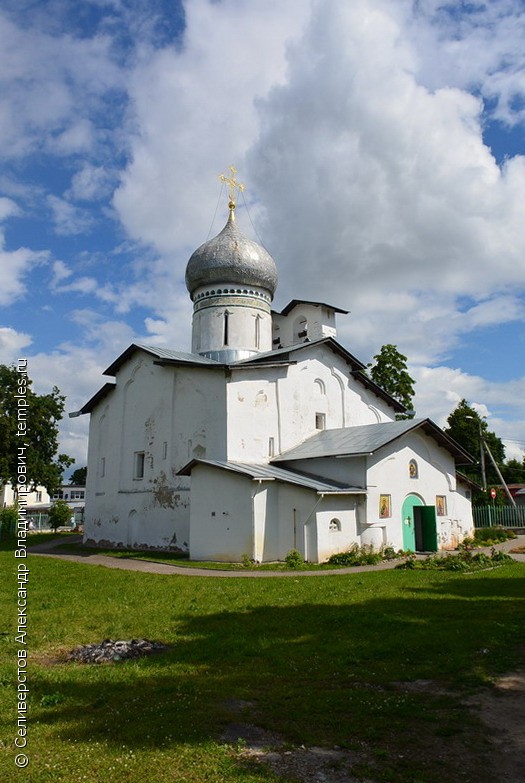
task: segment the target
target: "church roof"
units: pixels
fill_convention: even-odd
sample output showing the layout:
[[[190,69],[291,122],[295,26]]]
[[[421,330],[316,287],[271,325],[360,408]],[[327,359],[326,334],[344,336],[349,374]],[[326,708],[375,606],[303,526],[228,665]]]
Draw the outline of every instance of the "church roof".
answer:
[[[287,304],[279,314],[285,316],[289,314],[294,308],[300,305],[309,305],[318,307],[319,306],[324,307],[336,313],[347,315],[349,311],[323,302],[311,301],[307,300],[293,299]]]
[[[323,494],[363,494],[367,491],[362,488],[345,485],[339,482],[269,464],[260,464],[242,463],[223,461],[194,459],[178,471],[178,475],[190,475],[194,467],[199,464],[234,472],[247,476],[254,480],[269,481],[279,481],[304,487]]]
[[[186,285],[191,295],[199,286],[229,283],[259,287],[269,291],[273,297],[277,284],[277,272],[274,260],[262,246],[244,236],[236,224],[233,209],[230,209],[230,214],[226,225],[218,235],[197,248],[189,259],[186,270]]]
[[[116,388],[116,383],[105,383],[83,406],[79,411],[69,413],[69,418],[73,418],[90,412],[95,408],[97,404]]]
[[[183,364],[189,366],[203,366],[220,367],[224,365],[212,359],[195,354],[178,351],[156,346],[150,346],[138,343],[133,343],[104,371],[103,375],[110,375],[114,376],[123,364],[138,350],[143,350],[161,361],[165,360],[173,364]]]
[[[320,431],[299,445],[273,458],[272,462],[285,462],[293,460],[309,459],[323,457],[354,457],[370,455],[406,434],[413,431],[420,429],[437,441],[439,445],[448,450],[453,456],[464,464],[472,464],[473,458],[458,444],[429,419],[419,419],[388,422],[326,430]]]

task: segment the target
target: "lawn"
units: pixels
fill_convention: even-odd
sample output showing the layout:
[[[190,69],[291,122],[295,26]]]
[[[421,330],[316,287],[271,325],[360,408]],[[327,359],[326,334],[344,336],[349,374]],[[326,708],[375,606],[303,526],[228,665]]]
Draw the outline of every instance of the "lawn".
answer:
[[[255,783],[290,780],[247,758],[242,743],[224,744],[220,737],[230,724],[255,726],[279,734],[290,747],[344,748],[356,753],[356,774],[379,783],[438,783],[444,780],[482,783],[495,779],[486,737],[476,719],[463,705],[464,694],[475,692],[499,673],[516,668],[525,639],[524,565],[515,563],[476,575],[411,571],[394,571],[279,579],[220,579],[135,573],[29,556],[28,623],[30,658],[30,716],[27,752],[30,762],[24,771],[14,766],[16,718],[14,629],[16,560],[9,550],[0,554],[2,617],[0,687],[0,780],[28,783],[98,783],[103,781],[168,783]],[[171,644],[166,654],[104,666],[55,663],[61,652],[109,637],[116,640],[143,637]]]

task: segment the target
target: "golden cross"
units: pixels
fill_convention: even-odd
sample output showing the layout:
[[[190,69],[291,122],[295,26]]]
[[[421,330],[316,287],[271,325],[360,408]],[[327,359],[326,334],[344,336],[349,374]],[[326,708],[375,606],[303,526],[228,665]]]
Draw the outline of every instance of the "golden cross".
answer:
[[[238,173],[236,167],[232,165],[228,167],[231,174],[229,178],[224,174],[219,175],[220,181],[228,185],[229,207],[231,210],[235,208],[236,203],[235,198],[237,189],[241,192],[245,191],[246,186],[242,183],[236,181],[235,176]]]

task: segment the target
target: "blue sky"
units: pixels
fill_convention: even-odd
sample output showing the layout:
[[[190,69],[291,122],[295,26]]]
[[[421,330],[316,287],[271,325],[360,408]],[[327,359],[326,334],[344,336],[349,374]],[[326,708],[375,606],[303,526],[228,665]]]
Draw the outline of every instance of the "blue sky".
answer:
[[[398,0],[185,0],[48,0],[0,0],[0,363],[26,357],[37,391],[46,392],[55,384],[67,395],[67,410],[77,410],[104,382],[101,372],[133,341],[189,349],[191,307],[184,283],[185,264],[192,251],[208,237],[220,192],[219,173],[235,162],[257,233],[276,260],[281,277],[274,305],[280,309],[292,298],[319,299],[352,311],[339,319],[339,338],[351,352],[367,362],[388,341],[407,355],[416,386],[417,415],[429,416],[442,425],[461,397],[470,400],[507,445],[508,456],[522,457],[525,441],[525,3],[511,0],[472,3]],[[87,422],[85,417],[63,421],[60,447],[85,465]],[[223,198],[212,229],[218,233],[227,215]],[[253,237],[250,221],[241,207],[237,219]]]

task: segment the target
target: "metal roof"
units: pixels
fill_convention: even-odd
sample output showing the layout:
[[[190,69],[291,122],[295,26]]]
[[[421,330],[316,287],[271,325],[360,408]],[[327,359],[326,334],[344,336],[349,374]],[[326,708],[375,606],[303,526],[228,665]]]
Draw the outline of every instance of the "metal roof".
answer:
[[[199,464],[230,471],[244,475],[254,480],[269,481],[278,481],[305,487],[324,494],[363,494],[367,491],[362,488],[345,485],[339,482],[309,474],[298,472],[268,464],[261,464],[241,463],[224,461],[195,459],[178,471],[178,475],[190,475],[194,467]]]
[[[91,412],[99,402],[116,388],[116,383],[105,383],[83,406],[79,411],[69,413],[69,418],[73,418]]]
[[[221,367],[225,365],[214,360],[196,354],[183,352],[155,346],[150,346],[138,343],[134,343],[127,348],[103,373],[105,375],[115,375],[124,362],[128,360],[137,350],[142,350],[162,361],[172,364],[182,364],[190,366],[198,366]]]
[[[280,462],[321,457],[340,456],[356,457],[375,453],[376,451],[413,430],[422,429],[428,435],[434,438],[439,444],[453,454],[455,458],[463,460],[463,464],[471,464],[474,460],[468,453],[429,419],[408,420],[380,423],[320,431],[299,445],[274,458],[271,462]]]
[[[285,316],[289,314],[294,308],[301,304],[315,306],[319,306],[324,307],[333,311],[340,314],[348,314],[349,311],[323,302],[319,302],[306,300],[293,299],[284,307],[280,314]]]

